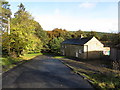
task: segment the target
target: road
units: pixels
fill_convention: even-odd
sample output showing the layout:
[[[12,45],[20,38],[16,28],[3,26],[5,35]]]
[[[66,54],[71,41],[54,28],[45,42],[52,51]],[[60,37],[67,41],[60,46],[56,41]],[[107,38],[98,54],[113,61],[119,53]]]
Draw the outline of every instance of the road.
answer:
[[[46,56],[42,55],[44,56],[39,56],[30,61],[27,62],[21,65],[16,68],[12,69],[11,71],[7,72],[5,76],[3,75],[4,76],[2,82],[3,85],[1,86],[4,88],[92,88],[92,86],[85,80],[80,76],[74,73],[66,66],[59,60],[57,59],[55,59],[49,56]]]

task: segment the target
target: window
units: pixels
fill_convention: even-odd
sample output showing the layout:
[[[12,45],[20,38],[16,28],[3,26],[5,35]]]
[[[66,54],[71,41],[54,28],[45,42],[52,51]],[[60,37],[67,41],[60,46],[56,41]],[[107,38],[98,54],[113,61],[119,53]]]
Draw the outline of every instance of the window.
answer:
[[[78,57],[78,52],[76,52],[76,57]]]
[[[66,44],[64,47],[66,48]]]
[[[64,49],[63,51],[62,49],[62,54],[65,55]]]
[[[83,53],[83,50],[79,49],[79,52],[80,54]]]

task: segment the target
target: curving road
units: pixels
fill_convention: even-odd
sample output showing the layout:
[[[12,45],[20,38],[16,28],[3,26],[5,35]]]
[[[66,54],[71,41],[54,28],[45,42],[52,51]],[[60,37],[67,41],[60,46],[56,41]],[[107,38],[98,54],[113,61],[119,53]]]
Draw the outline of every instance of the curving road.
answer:
[[[3,88],[92,88],[92,86],[85,80],[80,76],[74,73],[66,66],[59,60],[57,59],[55,59],[49,56],[46,56],[42,55],[44,56],[39,56],[28,62],[21,65],[16,68],[15,68],[8,72],[6,74],[3,78],[2,83]]]

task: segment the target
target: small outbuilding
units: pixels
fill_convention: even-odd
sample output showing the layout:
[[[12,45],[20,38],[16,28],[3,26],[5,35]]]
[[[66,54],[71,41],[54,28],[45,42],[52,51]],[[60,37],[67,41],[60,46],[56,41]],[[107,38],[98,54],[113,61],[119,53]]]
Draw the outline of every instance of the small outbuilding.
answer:
[[[116,45],[115,47],[111,47],[110,50],[110,59],[112,60],[119,61],[120,63],[120,44]]]
[[[94,37],[87,37],[83,38],[71,39],[66,40],[61,43],[61,51],[62,55],[75,57],[85,59],[89,59],[100,58],[103,54],[104,45],[96,38]]]

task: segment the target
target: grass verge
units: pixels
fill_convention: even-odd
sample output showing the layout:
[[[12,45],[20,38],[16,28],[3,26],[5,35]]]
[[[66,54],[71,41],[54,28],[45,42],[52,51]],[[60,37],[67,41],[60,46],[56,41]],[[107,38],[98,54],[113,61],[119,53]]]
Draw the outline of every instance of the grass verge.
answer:
[[[54,56],[54,58],[58,59],[63,58],[65,58],[65,56]]]
[[[95,88],[99,90],[99,89],[102,90],[100,89],[104,90],[107,90],[111,88],[111,89],[114,88],[116,90],[120,90],[120,71],[115,70],[103,67],[98,67],[100,66],[94,65],[92,64],[87,61],[86,62],[84,61],[85,62],[79,61],[77,61],[59,56],[58,56],[54,57],[54,58],[58,57],[56,58],[63,61],[62,62],[73,70],[74,72],[79,74],[83,76],[84,78],[85,79],[89,81]]]
[[[23,56],[20,57],[24,60],[29,60],[33,58],[34,58],[39,55],[43,55],[43,53],[34,53],[30,54],[26,54]]]
[[[26,54],[23,56],[14,58],[12,57],[1,57],[0,60],[0,64],[1,64],[3,68],[2,69],[3,72],[5,72],[14,67],[17,66],[17,65],[27,61],[33,58],[34,58],[39,55],[43,55],[43,53],[34,53],[30,54]]]
[[[5,57],[3,59],[3,56],[0,60],[1,64],[3,68],[2,69],[3,72],[7,71],[12,68],[15,67],[19,62],[19,64],[22,63],[22,58],[19,57],[19,58]]]

